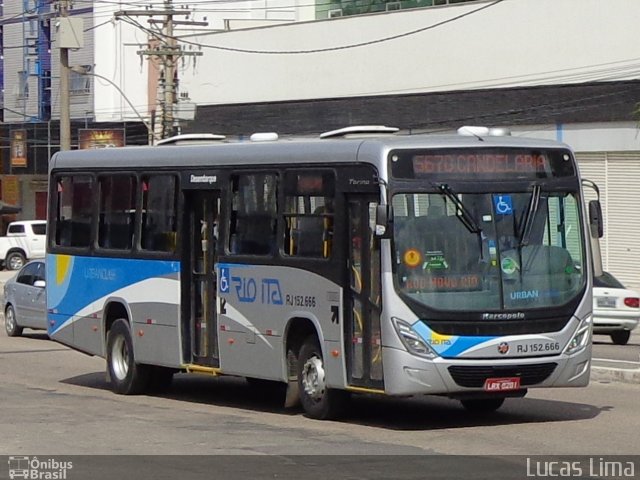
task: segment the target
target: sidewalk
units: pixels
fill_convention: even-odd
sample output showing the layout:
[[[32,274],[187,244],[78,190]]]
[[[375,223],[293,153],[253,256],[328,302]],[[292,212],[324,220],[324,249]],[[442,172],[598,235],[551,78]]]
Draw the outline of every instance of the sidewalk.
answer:
[[[591,378],[592,381],[607,382],[618,382],[640,384],[640,354],[637,360],[620,360],[600,358],[596,356],[592,359]],[[640,326],[632,331],[629,343],[633,345],[640,345]]]

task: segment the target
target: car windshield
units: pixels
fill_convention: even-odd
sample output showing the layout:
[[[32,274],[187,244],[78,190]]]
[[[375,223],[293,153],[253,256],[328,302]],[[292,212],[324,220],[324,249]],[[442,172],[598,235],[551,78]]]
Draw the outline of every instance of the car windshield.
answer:
[[[593,282],[594,287],[608,288],[625,289],[625,286],[620,282],[611,274],[607,272],[603,272],[601,276],[594,277]]]
[[[403,295],[432,309],[475,311],[542,308],[563,305],[573,298],[583,288],[585,280],[583,239],[581,234],[579,202],[576,193],[544,192],[537,188],[530,192],[494,193],[475,193],[443,192],[441,187],[438,193],[399,193],[393,196],[396,288]]]

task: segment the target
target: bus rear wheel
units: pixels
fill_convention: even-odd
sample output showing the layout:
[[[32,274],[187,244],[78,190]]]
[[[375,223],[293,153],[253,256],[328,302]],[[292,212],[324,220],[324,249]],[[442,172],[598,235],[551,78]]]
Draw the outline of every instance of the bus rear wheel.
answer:
[[[465,409],[471,412],[477,413],[492,412],[498,410],[503,404],[506,398],[489,398],[485,399],[476,399],[460,400]]]
[[[127,395],[131,395],[143,393],[146,389],[149,383],[149,371],[147,366],[140,364],[136,364],[134,354],[132,341],[129,326],[127,321],[123,319],[118,319],[113,324],[109,332],[107,342],[107,366],[112,389],[115,393]]]
[[[315,336],[311,336],[306,339],[301,348],[298,357],[298,380],[300,401],[307,416],[311,418],[323,420],[339,417],[344,411],[348,400],[348,392],[329,388],[326,382],[326,372],[321,349]]]

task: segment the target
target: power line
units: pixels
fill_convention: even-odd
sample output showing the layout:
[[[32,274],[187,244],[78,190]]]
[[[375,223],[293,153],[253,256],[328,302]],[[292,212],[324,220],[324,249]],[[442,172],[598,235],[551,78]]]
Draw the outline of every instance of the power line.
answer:
[[[377,39],[368,41],[333,47],[320,48],[303,50],[288,50],[274,51],[268,50],[246,49],[204,44],[196,42],[191,42],[182,37],[178,39],[183,43],[203,48],[241,53],[275,55],[290,55],[319,53],[343,50],[373,45],[390,41],[418,34],[453,22],[482,11],[503,2],[505,0],[494,0],[493,2],[473,10],[430,25],[406,32]],[[134,21],[133,24],[151,33],[151,30]],[[214,34],[218,34],[218,32],[206,32],[199,35],[204,36]]]

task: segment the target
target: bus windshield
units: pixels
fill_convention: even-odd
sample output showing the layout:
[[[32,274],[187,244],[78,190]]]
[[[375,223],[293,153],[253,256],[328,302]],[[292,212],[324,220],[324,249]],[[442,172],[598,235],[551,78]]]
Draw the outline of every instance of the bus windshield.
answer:
[[[439,186],[436,193],[398,193],[393,196],[396,287],[400,294],[431,309],[453,311],[522,310],[553,307],[566,304],[582,290],[586,279],[584,241],[582,234],[578,192],[546,192],[537,186],[527,192],[495,193],[461,193]]]

